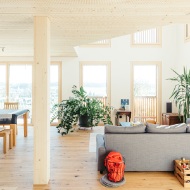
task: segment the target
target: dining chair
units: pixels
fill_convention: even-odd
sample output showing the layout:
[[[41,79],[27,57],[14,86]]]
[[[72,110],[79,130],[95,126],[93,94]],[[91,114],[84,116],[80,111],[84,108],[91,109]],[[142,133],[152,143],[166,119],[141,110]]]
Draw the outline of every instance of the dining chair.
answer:
[[[4,109],[18,109],[19,105],[19,103],[17,102],[4,102]]]

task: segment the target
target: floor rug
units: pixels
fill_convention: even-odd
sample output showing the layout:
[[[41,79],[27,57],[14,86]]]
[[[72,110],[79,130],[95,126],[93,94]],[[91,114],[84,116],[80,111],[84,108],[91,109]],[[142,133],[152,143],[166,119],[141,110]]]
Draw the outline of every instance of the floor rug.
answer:
[[[96,152],[96,135],[101,133],[90,133],[89,144],[89,152]]]

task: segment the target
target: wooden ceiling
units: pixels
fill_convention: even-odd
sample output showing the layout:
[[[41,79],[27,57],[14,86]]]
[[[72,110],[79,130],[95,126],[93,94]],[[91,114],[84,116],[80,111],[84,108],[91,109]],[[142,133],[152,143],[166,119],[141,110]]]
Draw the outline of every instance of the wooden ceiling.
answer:
[[[51,22],[51,56],[76,56],[74,48],[75,46],[84,45],[103,39],[107,39],[132,33],[144,29],[176,23],[186,23],[190,22],[190,0],[0,0],[0,56],[33,56],[33,16],[48,16]],[[5,47],[3,52],[1,47]]]

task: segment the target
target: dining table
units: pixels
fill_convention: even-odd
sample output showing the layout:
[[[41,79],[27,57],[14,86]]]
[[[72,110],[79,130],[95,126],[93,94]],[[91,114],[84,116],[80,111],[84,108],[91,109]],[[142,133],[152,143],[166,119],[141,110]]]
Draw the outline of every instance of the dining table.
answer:
[[[27,122],[28,114],[29,110],[27,109],[0,109],[0,125],[10,125],[10,127],[13,131],[13,146],[17,145],[16,144],[17,125],[17,123],[18,117],[23,116],[24,135],[24,137],[27,137]]]

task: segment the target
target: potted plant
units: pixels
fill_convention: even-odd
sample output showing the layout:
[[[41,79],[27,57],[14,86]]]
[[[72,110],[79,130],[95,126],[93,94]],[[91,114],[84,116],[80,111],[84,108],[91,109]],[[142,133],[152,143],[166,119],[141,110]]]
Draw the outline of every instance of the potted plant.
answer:
[[[178,109],[179,116],[181,114],[183,114],[184,122],[186,122],[186,119],[189,118],[190,114],[189,112],[190,104],[190,70],[188,71],[187,71],[184,66],[183,74],[178,74],[177,72],[172,69],[173,71],[176,75],[176,77],[170,78],[167,80],[173,80],[171,81],[177,82],[177,83],[174,88],[172,94],[170,98],[174,97],[173,98]]]
[[[101,121],[105,123],[103,124],[112,124],[111,117],[111,111],[112,107],[103,105],[103,103],[99,100],[95,98],[92,98],[88,97],[86,92],[82,86],[81,85],[79,91],[75,85],[72,88],[72,93],[74,97],[72,97],[67,100],[62,100],[61,103],[55,104],[52,109],[51,112],[52,113],[51,122],[53,122],[53,120],[58,119],[59,123],[57,127],[58,128],[58,132],[62,134],[66,134],[73,131],[73,125],[77,123],[79,120],[79,126],[82,127],[92,127],[97,125]]]

